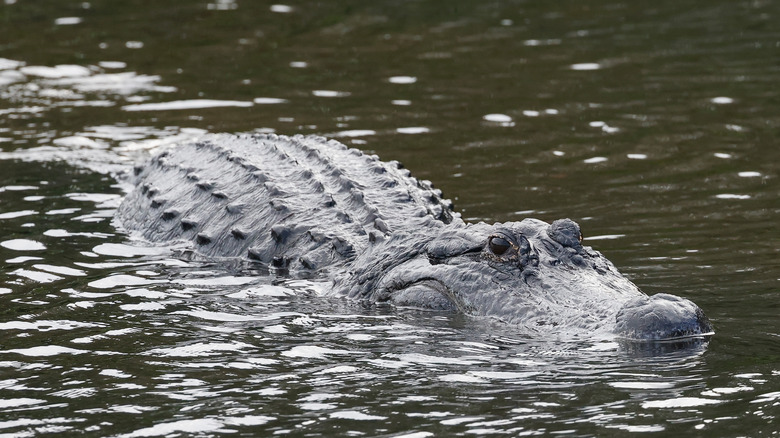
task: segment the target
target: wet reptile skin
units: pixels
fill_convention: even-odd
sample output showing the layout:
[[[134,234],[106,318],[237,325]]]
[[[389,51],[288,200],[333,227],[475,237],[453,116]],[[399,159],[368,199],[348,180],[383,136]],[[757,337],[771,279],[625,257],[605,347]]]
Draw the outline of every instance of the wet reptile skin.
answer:
[[[713,332],[710,323],[695,303],[663,293],[649,298],[597,251],[582,245],[580,227],[568,218],[549,223],[533,219],[500,224],[465,224],[430,182],[415,179],[396,162],[385,162],[332,140],[312,136],[240,135],[220,134],[167,149],[136,168],[130,178],[135,185],[118,210],[116,219],[128,232],[152,242],[188,241],[194,253],[210,259],[241,259],[264,266],[282,275],[318,277],[331,281],[331,292],[371,303],[389,302],[396,305],[493,317],[516,325],[524,334],[549,336],[553,332],[566,336],[616,335],[623,338],[652,340],[696,336]]]

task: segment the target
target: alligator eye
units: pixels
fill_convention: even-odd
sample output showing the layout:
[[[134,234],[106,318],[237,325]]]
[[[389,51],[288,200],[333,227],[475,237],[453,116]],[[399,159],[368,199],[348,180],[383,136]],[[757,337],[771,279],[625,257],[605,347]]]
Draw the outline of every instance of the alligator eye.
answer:
[[[488,244],[489,248],[492,253],[498,256],[503,254],[512,247],[512,244],[504,238],[496,236],[490,238]]]

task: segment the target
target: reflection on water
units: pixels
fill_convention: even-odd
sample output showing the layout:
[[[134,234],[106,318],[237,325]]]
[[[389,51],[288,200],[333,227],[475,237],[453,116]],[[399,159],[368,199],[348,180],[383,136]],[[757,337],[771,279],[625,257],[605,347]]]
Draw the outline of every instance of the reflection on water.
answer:
[[[229,1],[151,5],[97,1],[77,4],[7,1],[0,8],[0,408],[0,435],[21,436],[86,433],[102,436],[222,435],[350,435],[419,437],[445,435],[603,435],[630,432],[759,436],[773,433],[780,395],[777,317],[777,126],[776,5],[770,2],[745,3],[663,2],[648,6],[602,1],[566,4],[478,2],[349,5],[343,2],[276,4]],[[278,278],[249,267],[180,259],[181,247],[153,247],[129,240],[110,221],[127,187],[114,178],[156,149],[212,131],[322,134],[405,164],[415,176],[436,182],[469,220],[506,221],[532,216],[547,220],[570,216],[582,223],[587,243],[602,251],[648,293],[667,292],[691,298],[707,311],[718,331],[709,344],[624,344],[600,340],[519,339],[510,327],[495,321],[359,305],[321,296],[326,284]]]

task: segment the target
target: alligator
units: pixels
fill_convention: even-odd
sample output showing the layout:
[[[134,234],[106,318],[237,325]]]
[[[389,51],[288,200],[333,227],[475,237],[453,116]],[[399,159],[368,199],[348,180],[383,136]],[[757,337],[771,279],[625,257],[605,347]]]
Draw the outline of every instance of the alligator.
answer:
[[[549,223],[535,219],[493,224],[464,222],[452,206],[429,181],[415,179],[398,161],[385,162],[334,140],[313,136],[286,136],[271,134],[214,134],[166,149],[134,168],[129,177],[135,185],[117,210],[116,219],[128,233],[154,243],[187,242],[190,253],[212,260],[236,260],[286,276],[323,279],[329,283],[329,293],[371,303],[492,317],[515,325],[528,336],[548,336],[553,333],[574,338],[603,334],[626,340],[651,341],[674,339],[708,338],[714,329],[700,308],[691,301],[669,294],[646,295],[599,252],[583,244],[579,224],[567,218]]]

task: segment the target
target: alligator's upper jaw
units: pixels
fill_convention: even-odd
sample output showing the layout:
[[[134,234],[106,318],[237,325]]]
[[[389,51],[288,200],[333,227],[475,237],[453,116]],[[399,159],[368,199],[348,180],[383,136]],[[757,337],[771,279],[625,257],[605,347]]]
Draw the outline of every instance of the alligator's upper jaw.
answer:
[[[641,296],[626,303],[618,313],[616,317],[616,333],[620,338],[639,341],[650,341],[671,340],[713,335],[713,327],[709,320],[698,306],[689,300],[668,294],[657,294],[653,296]]]

